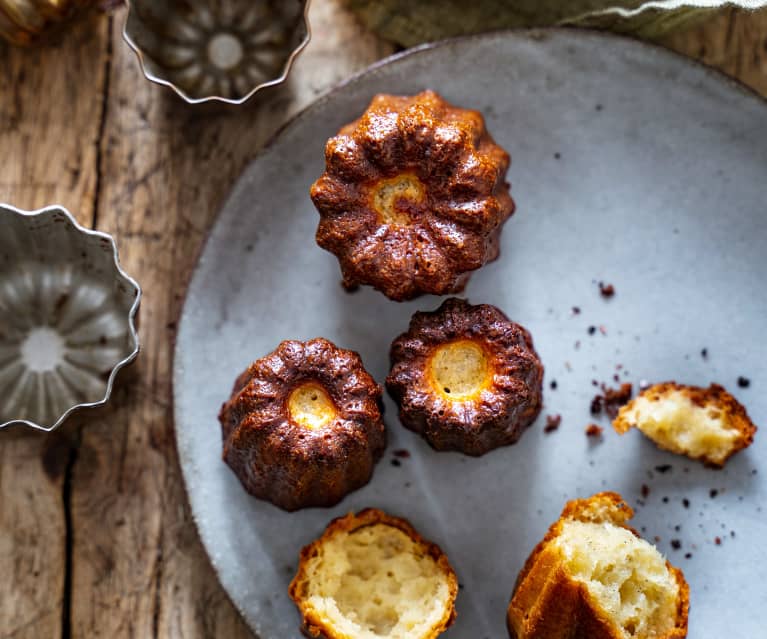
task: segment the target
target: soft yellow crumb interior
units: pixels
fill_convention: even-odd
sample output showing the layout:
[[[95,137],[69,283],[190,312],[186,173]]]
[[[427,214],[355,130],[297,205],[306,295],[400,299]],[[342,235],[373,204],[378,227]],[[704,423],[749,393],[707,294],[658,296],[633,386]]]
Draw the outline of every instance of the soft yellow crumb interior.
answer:
[[[491,384],[492,377],[487,356],[481,345],[469,340],[459,340],[438,347],[430,357],[428,365],[429,381],[434,389],[451,401],[467,401],[475,398],[486,388]]]
[[[704,457],[714,463],[723,463],[736,444],[738,437],[737,429],[729,428],[728,419],[717,406],[696,405],[681,391],[669,391],[659,400],[652,401],[642,396],[637,397],[621,416],[662,447],[675,452],[685,454],[695,458]]]
[[[307,382],[296,387],[291,393],[288,399],[288,409],[291,420],[303,427],[311,430],[318,429],[326,425],[336,417],[337,411],[332,399],[321,385],[315,382]]]
[[[411,223],[411,219],[402,203],[422,203],[425,197],[425,190],[423,184],[417,176],[409,173],[404,173],[389,179],[381,180],[375,185],[372,198],[374,208],[382,223],[400,226],[405,226]]]
[[[307,565],[308,588],[306,601],[335,632],[334,636],[352,639],[418,639],[425,636],[441,622],[446,608],[451,605],[448,580],[432,557],[419,552],[418,546],[405,534],[392,526],[379,524],[365,527],[351,533],[339,533],[323,544],[318,555],[310,559]]]
[[[610,523],[597,523],[572,520],[564,523],[560,534],[554,541],[562,552],[565,568],[574,579],[584,584],[599,608],[603,609],[622,631],[624,639],[653,639],[665,636],[675,625],[679,587],[674,575],[669,571],[663,557],[654,546],[623,528]]]

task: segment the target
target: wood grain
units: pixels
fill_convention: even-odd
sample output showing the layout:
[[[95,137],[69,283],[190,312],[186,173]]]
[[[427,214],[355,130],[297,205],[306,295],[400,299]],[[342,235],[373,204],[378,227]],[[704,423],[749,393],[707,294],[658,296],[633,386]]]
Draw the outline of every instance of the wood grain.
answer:
[[[661,44],[712,66],[737,79],[763,96],[767,97],[767,8],[755,11],[730,8],[722,11],[715,17],[691,29],[664,37]]]
[[[139,279],[145,291],[140,318],[142,354],[134,366],[121,373],[110,407],[81,415],[50,437],[13,428],[0,434],[0,638],[137,637],[252,637],[216,580],[198,540],[185,497],[172,431],[171,362],[176,322],[186,284],[206,232],[237,175],[278,126],[327,87],[390,52],[392,48],[369,34],[341,7],[341,0],[315,0],[311,12],[314,39],[299,60],[287,84],[263,93],[241,108],[190,108],[164,88],[146,82],[120,36],[125,10],[92,18],[74,26],[59,42],[32,52],[0,48],[0,199],[28,209],[59,201],[83,222],[116,235],[125,270]],[[751,15],[730,10],[716,20],[668,39],[665,44],[724,69],[767,96],[767,10]]]
[[[0,199],[23,208],[37,208],[56,201],[68,207],[83,225],[92,225],[96,209],[96,187],[98,180],[98,147],[105,80],[103,54],[110,37],[105,20],[92,19],[74,25],[67,37],[43,49],[24,51],[0,47],[0,147],[3,157],[0,163]],[[0,637],[65,637],[69,616],[71,523],[67,507],[71,489],[70,472],[72,467],[74,435],[80,419],[73,419],[66,428],[49,437],[17,428],[1,433],[0,445]]]

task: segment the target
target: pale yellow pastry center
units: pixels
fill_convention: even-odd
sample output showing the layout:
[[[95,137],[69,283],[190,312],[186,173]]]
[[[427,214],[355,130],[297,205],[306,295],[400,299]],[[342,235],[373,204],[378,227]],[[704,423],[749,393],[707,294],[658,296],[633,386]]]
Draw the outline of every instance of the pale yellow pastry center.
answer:
[[[615,626],[621,639],[655,639],[666,636],[675,626],[679,588],[678,583],[666,564],[665,560],[655,547],[626,529],[609,523],[582,522],[573,520],[565,523],[554,541],[562,553],[564,567],[573,579],[583,584],[598,607]]]
[[[481,345],[469,340],[459,340],[441,346],[435,349],[428,362],[428,376],[430,384],[436,391],[452,401],[465,401],[473,399],[489,386],[492,380],[492,376],[486,352]]]
[[[426,195],[424,186],[418,177],[410,173],[404,173],[389,179],[381,180],[376,184],[372,193],[372,203],[381,223],[400,226],[408,226],[412,221],[408,210],[409,206],[421,204],[424,200]]]
[[[682,390],[670,390],[661,398],[650,399],[640,395],[621,411],[620,419],[630,424],[634,424],[647,436],[663,448],[695,458],[705,457],[715,463],[723,464],[738,442],[739,432],[730,422],[729,416],[725,413],[713,402],[701,405],[694,404]]]
[[[336,417],[337,410],[332,400],[322,386],[315,382],[306,382],[295,388],[289,396],[287,405],[290,419],[302,427],[313,430],[318,429],[326,425]]]
[[[433,629],[439,625],[450,605],[450,589],[447,577],[437,562],[401,531],[388,525],[378,524],[339,534],[327,540],[307,563],[307,602],[324,624],[334,629],[334,636],[358,639],[412,639],[435,636]]]

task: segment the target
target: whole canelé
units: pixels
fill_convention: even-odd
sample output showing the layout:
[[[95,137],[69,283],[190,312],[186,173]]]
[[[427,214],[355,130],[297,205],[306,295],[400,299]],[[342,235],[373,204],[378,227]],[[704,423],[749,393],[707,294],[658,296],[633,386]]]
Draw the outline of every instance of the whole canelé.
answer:
[[[358,354],[338,347],[323,337],[304,342],[284,341],[270,354],[256,361],[236,380],[231,398],[223,405],[219,416],[223,439],[223,458],[249,493],[289,511],[312,506],[328,507],[336,504],[347,494],[363,486],[370,480],[375,464],[383,454],[386,438],[381,411],[382,389],[366,371]]]
[[[413,96],[376,95],[362,117],[344,127],[325,145],[326,170],[311,188],[311,197],[321,217],[315,238],[319,246],[337,255],[346,288],[353,289],[362,284],[372,286],[393,300],[404,301],[426,293],[441,295],[462,291],[471,272],[498,257],[501,226],[512,215],[515,207],[505,178],[510,162],[509,154],[492,140],[480,112],[454,107],[432,90]]]
[[[391,347],[391,370],[386,382],[387,389],[400,408],[400,420],[407,428],[421,434],[434,449],[441,450],[456,450],[476,457],[498,447],[515,443],[524,431],[537,417],[542,405],[543,366],[534,348],[531,335],[525,328],[509,320],[503,312],[491,305],[472,305],[463,300],[452,298],[445,301],[435,312],[417,312],[411,320],[409,330],[394,341]]]

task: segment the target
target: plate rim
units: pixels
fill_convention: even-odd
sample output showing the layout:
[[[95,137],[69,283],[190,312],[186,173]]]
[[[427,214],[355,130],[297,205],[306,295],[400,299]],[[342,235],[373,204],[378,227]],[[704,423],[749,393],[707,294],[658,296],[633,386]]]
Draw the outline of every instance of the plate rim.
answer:
[[[179,338],[184,327],[190,288],[199,273],[203,255],[206,251],[212,232],[250,167],[270,151],[287,131],[298,125],[315,110],[351,85],[391,64],[458,43],[503,38],[521,38],[531,41],[543,41],[556,36],[572,37],[579,40],[602,40],[627,43],[640,49],[644,48],[698,69],[706,76],[760,105],[767,118],[767,98],[743,82],[712,66],[654,42],[643,40],[623,34],[591,28],[573,27],[522,27],[496,29],[479,33],[456,36],[424,43],[392,54],[378,60],[329,87],[279,126],[246,162],[242,170],[232,182],[225,197],[221,202],[194,257],[194,265],[186,277],[182,300],[176,319],[177,328],[172,341],[171,382],[170,402],[173,433],[177,459],[183,481],[184,497],[194,525],[196,535],[204,551],[205,557],[225,595],[247,628],[259,639],[273,639],[260,636],[258,629],[251,624],[245,612],[222,581],[220,570],[203,539],[196,512],[191,502],[186,465],[182,463],[177,414],[177,377],[179,373]]]

